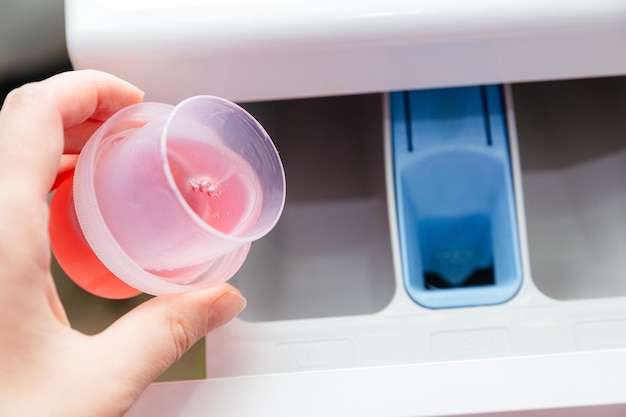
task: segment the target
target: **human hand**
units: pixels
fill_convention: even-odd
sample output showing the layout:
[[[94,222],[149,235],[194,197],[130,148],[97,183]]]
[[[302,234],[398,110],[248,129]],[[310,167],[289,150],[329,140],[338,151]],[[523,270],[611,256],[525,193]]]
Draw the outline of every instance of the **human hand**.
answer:
[[[147,386],[205,334],[235,317],[245,307],[245,300],[234,287],[224,284],[197,291],[156,297],[135,308],[100,334],[88,336],[71,329],[54,284],[50,270],[51,257],[47,233],[48,211],[47,196],[59,171],[73,162],[62,154],[77,154],[88,137],[110,116],[121,108],[142,101],[143,93],[135,87],[113,76],[95,71],[81,71],[60,74],[41,82],[23,86],[8,95],[0,112],[0,416],[64,416],[117,417],[125,413]]]

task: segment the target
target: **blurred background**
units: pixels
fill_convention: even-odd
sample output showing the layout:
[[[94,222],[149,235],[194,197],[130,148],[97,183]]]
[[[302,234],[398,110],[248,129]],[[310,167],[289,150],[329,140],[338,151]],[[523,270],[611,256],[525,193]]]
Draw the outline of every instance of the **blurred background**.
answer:
[[[25,82],[44,78],[54,73],[69,69],[70,65],[65,43],[63,0],[3,0],[0,4],[0,86],[3,100],[7,92]]]
[[[72,69],[66,49],[63,0],[1,0],[0,5],[0,102],[4,101],[6,94],[13,89],[25,83],[44,79],[54,74]],[[150,297],[143,295],[129,300],[113,301],[92,296],[73,284],[53,259],[52,269],[60,295],[73,327],[87,334],[99,333],[126,312]],[[204,377],[204,339],[159,379],[159,381],[197,379]]]

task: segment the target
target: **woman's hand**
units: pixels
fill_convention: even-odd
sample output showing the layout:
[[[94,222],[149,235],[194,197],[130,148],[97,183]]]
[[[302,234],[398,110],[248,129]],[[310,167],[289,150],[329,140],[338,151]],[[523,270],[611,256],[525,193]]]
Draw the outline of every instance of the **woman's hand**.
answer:
[[[80,71],[60,74],[38,83],[28,84],[8,94],[0,113],[0,416],[122,416],[147,386],[205,334],[235,317],[245,307],[245,300],[235,288],[227,284],[192,292],[157,297],[139,306],[98,335],[88,336],[71,329],[56,290],[50,271],[50,251],[47,233],[48,211],[47,196],[59,171],[67,170],[73,163],[72,158],[63,154],[77,154],[89,136],[109,117],[121,108],[142,101],[143,93],[135,87],[113,76],[95,71]]]

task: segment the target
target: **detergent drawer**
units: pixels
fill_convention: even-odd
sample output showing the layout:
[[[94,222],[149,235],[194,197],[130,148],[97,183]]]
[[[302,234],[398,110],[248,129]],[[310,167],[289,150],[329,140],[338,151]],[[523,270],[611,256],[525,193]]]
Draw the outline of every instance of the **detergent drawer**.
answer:
[[[494,414],[498,416],[573,415],[622,416],[626,411],[626,373],[618,371],[626,359],[626,274],[622,265],[626,246],[626,160],[626,77],[504,85],[484,85],[349,96],[248,103],[244,104],[275,140],[285,166],[288,191],[284,216],[270,234],[253,245],[250,257],[232,282],[248,297],[248,307],[238,319],[206,337],[206,380],[153,384],[132,411],[131,416],[332,415],[414,416]],[[411,151],[403,154],[398,147],[411,136]],[[444,103],[444,111],[431,111],[434,99]]]

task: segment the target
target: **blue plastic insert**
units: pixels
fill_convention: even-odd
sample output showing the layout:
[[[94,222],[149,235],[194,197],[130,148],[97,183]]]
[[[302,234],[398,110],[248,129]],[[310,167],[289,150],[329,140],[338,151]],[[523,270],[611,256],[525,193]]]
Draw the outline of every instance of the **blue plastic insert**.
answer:
[[[392,124],[392,145],[399,234],[405,286],[412,299],[420,305],[430,308],[449,308],[499,304],[510,300],[520,289],[522,278],[512,174],[509,155],[506,121],[500,86],[479,86],[391,93],[390,97]]]

